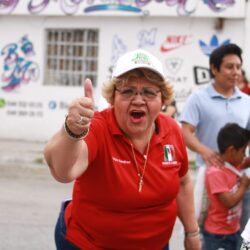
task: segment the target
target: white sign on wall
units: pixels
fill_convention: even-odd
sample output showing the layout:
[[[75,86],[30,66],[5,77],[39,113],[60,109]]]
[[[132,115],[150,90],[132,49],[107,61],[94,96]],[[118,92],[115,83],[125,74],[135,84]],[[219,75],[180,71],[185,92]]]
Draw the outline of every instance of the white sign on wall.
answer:
[[[87,1],[83,0],[78,1],[72,0],[60,0],[56,1],[42,0],[41,1],[25,0],[19,1],[17,0],[11,1],[2,1],[1,5],[0,14],[29,15],[37,14],[42,15],[109,15],[118,15],[133,16],[137,15],[142,16],[184,16],[207,17],[218,17],[243,18],[245,14],[245,1],[241,1],[229,0],[225,1],[217,0],[181,0],[176,1],[170,0],[161,1],[151,0],[135,0],[131,1],[109,0],[104,1],[100,0]]]

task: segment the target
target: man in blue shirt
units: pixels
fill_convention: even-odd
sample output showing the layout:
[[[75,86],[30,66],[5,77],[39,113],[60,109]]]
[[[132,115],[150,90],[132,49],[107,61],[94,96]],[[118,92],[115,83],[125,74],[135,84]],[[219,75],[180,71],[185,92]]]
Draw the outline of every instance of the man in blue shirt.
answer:
[[[196,163],[197,167],[204,165],[208,166],[213,165],[221,166],[223,162],[218,153],[217,143],[216,140],[218,132],[227,122],[236,123],[245,128],[250,129],[250,96],[247,95],[241,92],[236,85],[241,75],[242,61],[242,49],[235,44],[227,44],[219,47],[212,52],[209,62],[212,76],[212,80],[209,85],[194,92],[188,99],[182,112],[180,120],[182,124],[182,129],[185,141],[188,148],[197,153]],[[245,196],[242,221],[242,227],[243,229],[250,215],[250,188]],[[245,165],[249,164],[249,159],[245,161]]]

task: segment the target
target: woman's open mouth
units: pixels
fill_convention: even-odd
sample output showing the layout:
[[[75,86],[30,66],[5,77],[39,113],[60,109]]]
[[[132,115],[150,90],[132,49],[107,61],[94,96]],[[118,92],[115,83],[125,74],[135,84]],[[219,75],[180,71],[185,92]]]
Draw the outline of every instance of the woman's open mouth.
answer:
[[[146,114],[144,111],[131,111],[130,114],[130,116],[133,122],[141,122],[144,118]]]

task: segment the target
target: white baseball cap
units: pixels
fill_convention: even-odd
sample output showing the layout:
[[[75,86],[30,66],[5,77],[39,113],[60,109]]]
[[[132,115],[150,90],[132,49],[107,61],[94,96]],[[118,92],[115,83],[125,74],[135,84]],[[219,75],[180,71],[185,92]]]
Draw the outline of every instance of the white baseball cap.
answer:
[[[163,66],[161,62],[154,56],[148,52],[144,50],[140,49],[138,49],[127,53],[123,55],[118,59],[116,63],[112,74],[112,78],[114,77],[118,77],[127,72],[135,69],[142,68],[150,69],[151,70],[158,74],[162,79],[163,80],[165,79],[165,75],[163,70]]]

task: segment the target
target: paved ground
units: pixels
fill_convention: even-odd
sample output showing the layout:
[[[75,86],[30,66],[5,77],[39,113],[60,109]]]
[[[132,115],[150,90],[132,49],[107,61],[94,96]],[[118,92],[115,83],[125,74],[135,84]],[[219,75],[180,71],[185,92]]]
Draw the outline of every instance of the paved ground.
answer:
[[[45,143],[5,140],[1,140],[0,143],[0,226],[0,250],[55,250],[53,235],[54,225],[57,218],[61,200],[71,196],[72,184],[62,184],[57,182],[52,178],[46,165],[44,164],[42,152]],[[182,244],[183,238],[183,233],[179,222],[177,221],[172,239],[170,245],[172,250],[183,250]]]
[[[65,198],[70,197],[71,193],[72,184],[62,184],[57,182],[52,178],[46,165],[42,164],[43,160],[42,151],[44,143],[33,143],[22,141],[5,141],[1,140],[0,143],[0,208],[0,250],[51,250],[55,249],[53,238],[54,225],[57,217],[60,206],[60,201]]]

